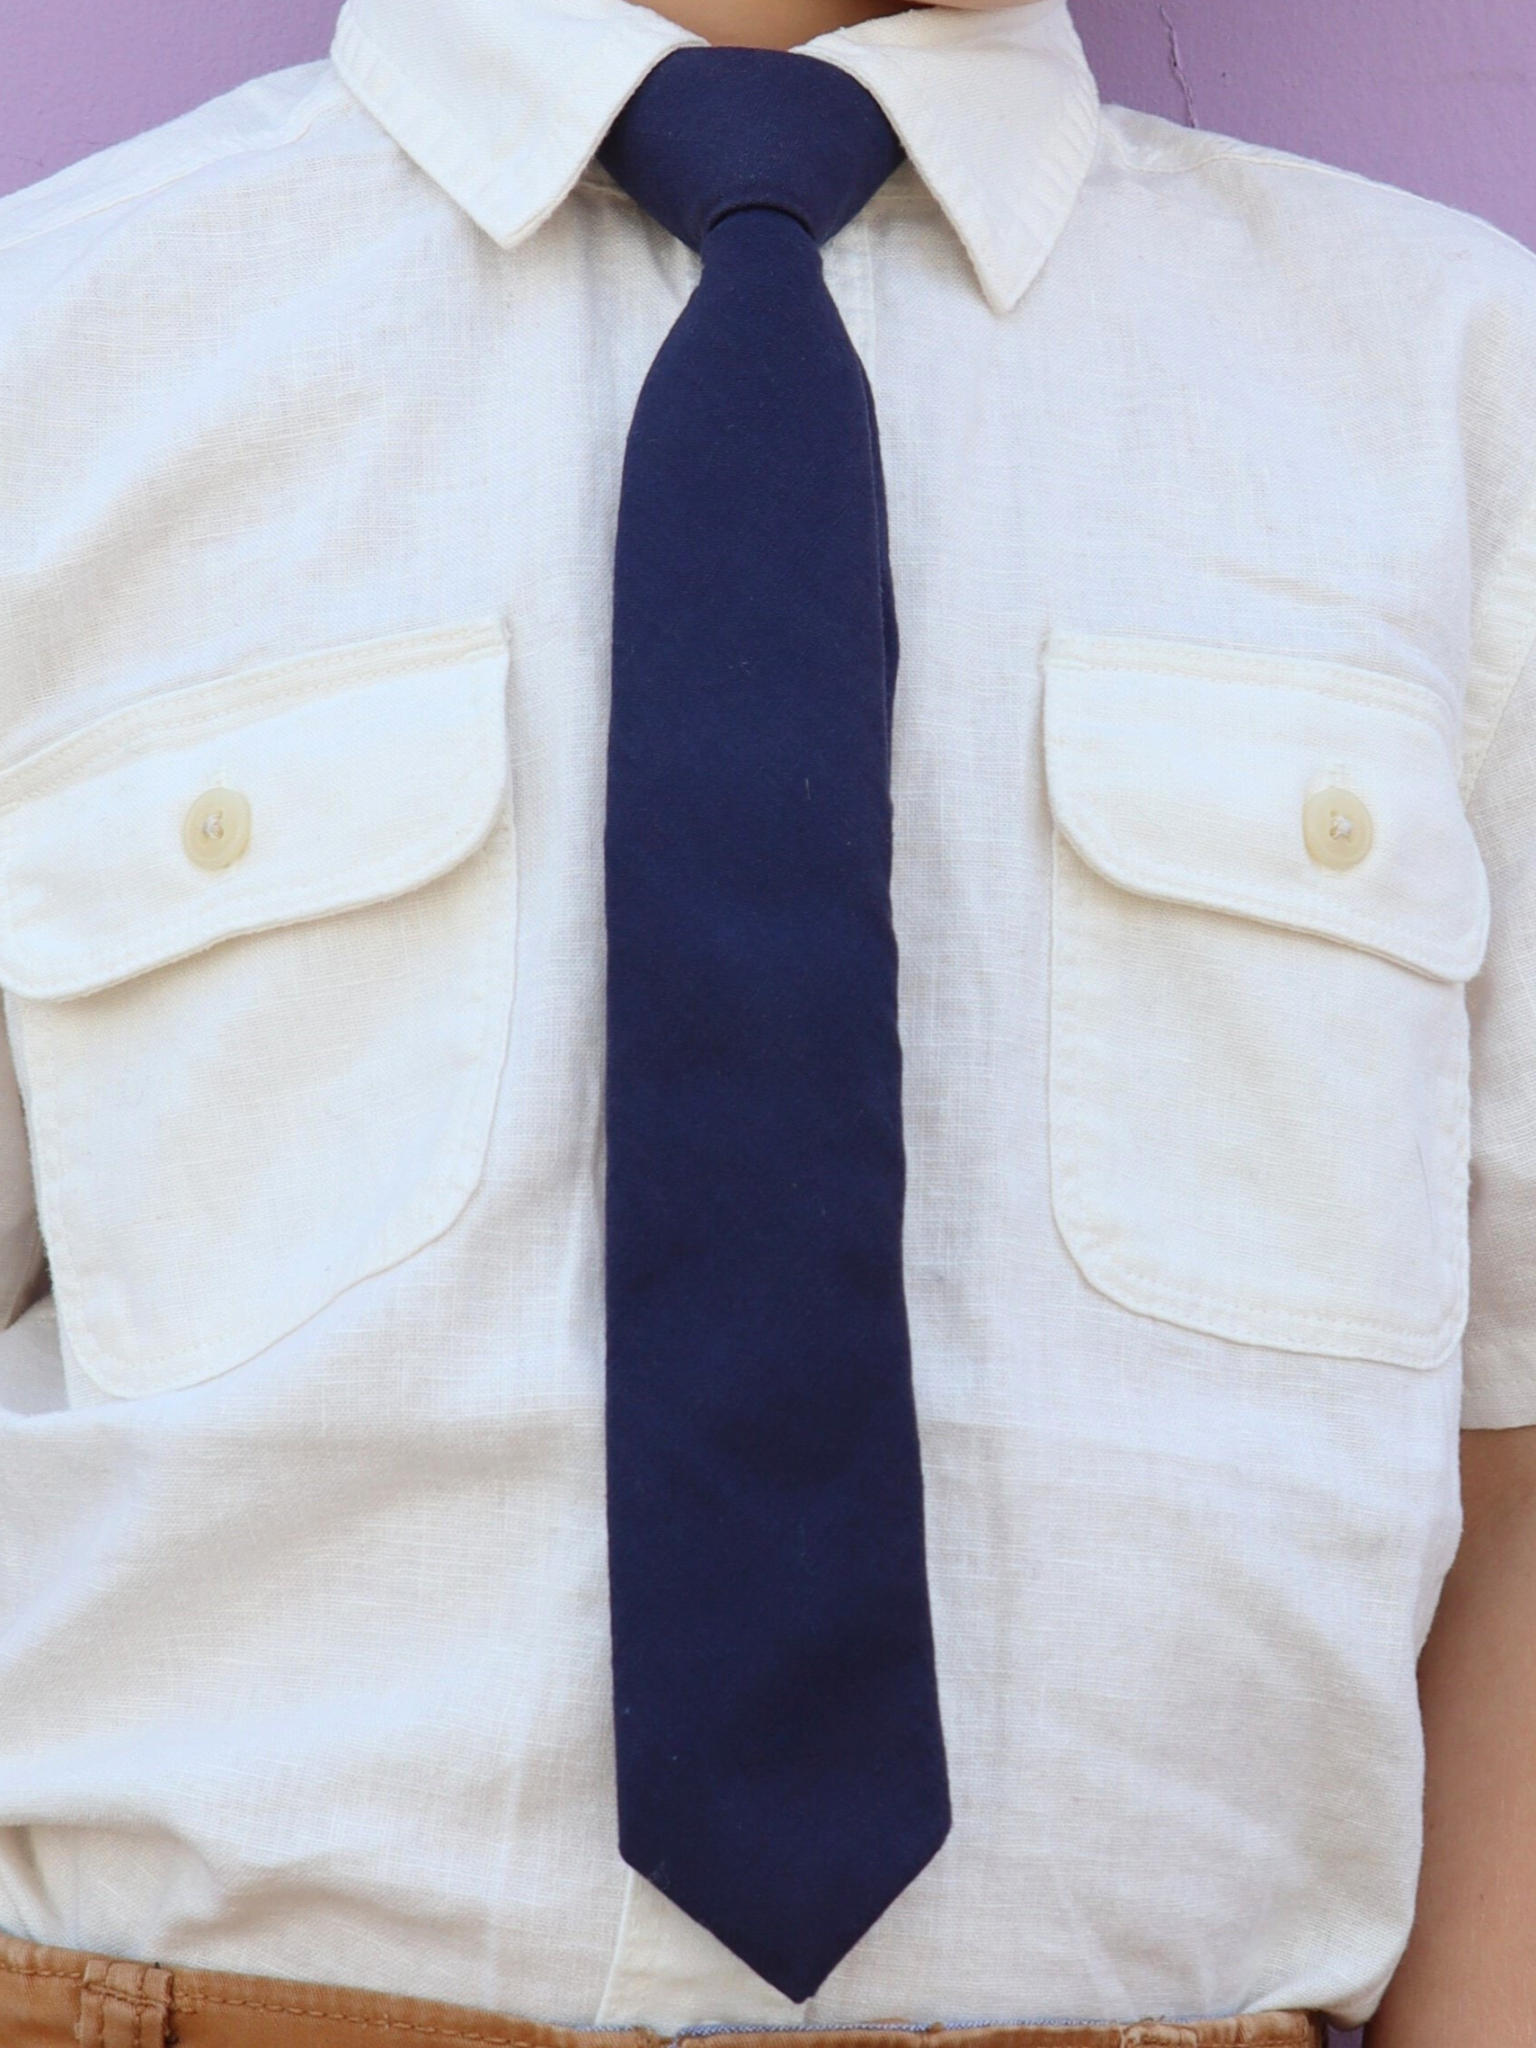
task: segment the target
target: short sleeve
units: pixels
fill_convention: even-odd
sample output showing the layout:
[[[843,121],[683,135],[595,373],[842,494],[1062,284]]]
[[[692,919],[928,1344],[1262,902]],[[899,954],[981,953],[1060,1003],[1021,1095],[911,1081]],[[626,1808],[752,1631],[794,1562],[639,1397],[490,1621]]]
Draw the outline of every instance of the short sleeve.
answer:
[[[1529,578],[1513,573],[1504,585],[1508,606],[1500,627],[1509,679],[1488,706],[1485,731],[1473,731],[1468,812],[1488,870],[1492,907],[1489,946],[1482,971],[1469,988],[1472,1057],[1471,1268],[1470,1311],[1464,1346],[1463,1427],[1504,1428],[1536,1424],[1536,549],[1532,545]]]

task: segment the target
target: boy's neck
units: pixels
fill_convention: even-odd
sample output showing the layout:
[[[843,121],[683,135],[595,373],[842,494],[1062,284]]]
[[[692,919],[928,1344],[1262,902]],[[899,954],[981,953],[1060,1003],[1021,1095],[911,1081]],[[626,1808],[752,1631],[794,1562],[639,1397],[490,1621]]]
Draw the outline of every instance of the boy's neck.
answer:
[[[654,11],[714,44],[788,49],[824,33],[878,16],[906,11],[911,0],[647,0]]]

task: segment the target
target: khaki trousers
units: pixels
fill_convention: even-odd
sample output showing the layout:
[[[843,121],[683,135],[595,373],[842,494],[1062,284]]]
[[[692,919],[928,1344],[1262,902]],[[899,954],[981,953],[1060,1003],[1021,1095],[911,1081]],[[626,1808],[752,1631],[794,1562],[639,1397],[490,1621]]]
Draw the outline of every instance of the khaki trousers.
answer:
[[[143,1963],[38,1946],[0,1934],[0,2043],[5,2048],[667,2048],[668,2037],[643,2029],[574,2029],[465,2007],[356,1989]],[[848,2029],[710,2030],[699,2048],[1324,2048],[1322,2023],[1302,2013],[1273,2013],[1195,2023],[1142,2022],[1131,2026],[904,2027],[895,2022]]]

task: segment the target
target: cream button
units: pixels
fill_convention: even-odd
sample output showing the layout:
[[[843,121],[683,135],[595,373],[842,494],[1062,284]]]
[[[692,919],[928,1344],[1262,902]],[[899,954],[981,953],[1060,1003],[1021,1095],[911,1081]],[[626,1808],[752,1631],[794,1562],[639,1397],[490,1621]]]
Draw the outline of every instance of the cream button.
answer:
[[[1371,850],[1373,827],[1370,812],[1362,800],[1352,792],[1335,786],[1308,796],[1303,811],[1303,831],[1308,854],[1321,865],[1334,869],[1346,869],[1354,866]]]
[[[215,787],[199,795],[188,809],[183,826],[183,844],[188,857],[195,865],[206,870],[217,870],[229,867],[244,853],[249,843],[251,819],[250,804],[241,793]]]

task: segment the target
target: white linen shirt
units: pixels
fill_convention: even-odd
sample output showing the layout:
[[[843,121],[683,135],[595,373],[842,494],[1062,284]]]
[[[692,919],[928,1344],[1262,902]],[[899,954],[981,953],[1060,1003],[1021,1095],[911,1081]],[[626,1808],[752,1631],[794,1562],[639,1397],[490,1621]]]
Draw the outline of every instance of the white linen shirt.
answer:
[[[0,204],[0,984],[20,1091],[6,1087],[0,1253],[0,1923],[26,1938],[181,1964],[353,1983],[579,2023],[1127,2018],[1304,2006],[1367,2014],[1407,1936],[1421,1835],[1415,1663],[1458,1532],[1457,1426],[1536,1422],[1536,262],[1484,225],[1329,169],[1099,105],[1062,0],[982,14],[910,10],[803,45],[867,83],[910,157],[825,251],[825,271],[879,405],[902,643],[894,764],[909,1196],[906,1254],[955,1830],[939,1856],[805,2008],[792,2007],[622,1866],[614,1840],[602,1445],[602,840],[612,552],[622,444],[639,386],[699,267],[592,159],[643,73],[691,35],[623,0],[347,0],[332,59],[266,79]]]

